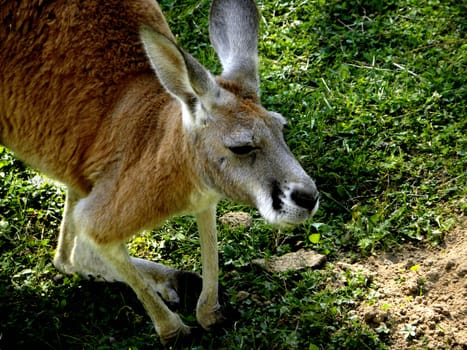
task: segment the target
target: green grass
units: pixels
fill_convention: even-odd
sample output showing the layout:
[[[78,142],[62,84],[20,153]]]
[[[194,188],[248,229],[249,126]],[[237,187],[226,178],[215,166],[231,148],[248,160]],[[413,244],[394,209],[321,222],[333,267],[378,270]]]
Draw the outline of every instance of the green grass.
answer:
[[[263,18],[260,41],[262,101],[267,108],[281,112],[289,121],[286,138],[294,153],[306,169],[316,180],[322,194],[321,208],[312,221],[291,229],[280,230],[265,224],[255,210],[227,202],[222,203],[218,214],[233,210],[249,210],[255,218],[249,229],[234,229],[220,225],[221,282],[230,295],[230,303],[238,309],[240,315],[232,326],[213,335],[204,334],[193,349],[384,349],[389,345],[385,329],[373,330],[351,313],[356,303],[371,296],[372,284],[361,276],[349,273],[340,284],[334,283],[333,264],[343,258],[360,259],[371,254],[410,242],[438,245],[459,216],[466,214],[467,158],[466,67],[467,63],[466,6],[462,1],[413,0],[365,1],[350,0],[282,1],[264,1],[259,3]],[[160,346],[149,319],[131,291],[123,285],[94,283],[60,275],[51,264],[63,203],[63,191],[49,180],[37,176],[0,147],[0,349],[27,349],[39,346],[51,349],[146,349]],[[189,216],[168,221],[161,229],[138,237],[130,246],[132,253],[183,269],[200,271],[199,247],[194,220]],[[208,44],[207,17],[209,1],[161,1],[172,28],[185,48],[217,73],[220,69],[215,54]],[[270,274],[252,265],[251,259],[298,250],[305,247],[327,254],[329,263],[323,270]],[[188,323],[195,325],[193,314],[184,315]],[[247,299],[239,298],[239,291],[247,292]]]

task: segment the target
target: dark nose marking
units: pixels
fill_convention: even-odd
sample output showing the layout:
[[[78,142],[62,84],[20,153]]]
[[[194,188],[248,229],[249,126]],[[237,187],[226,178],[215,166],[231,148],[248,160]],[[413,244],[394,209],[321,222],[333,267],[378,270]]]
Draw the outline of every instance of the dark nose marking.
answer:
[[[271,194],[272,198],[272,205],[274,210],[281,210],[283,206],[283,203],[281,197],[285,196],[284,195],[280,187],[280,184],[276,181],[275,180],[272,184],[272,190]]]
[[[291,195],[291,199],[299,206],[303,208],[305,208],[311,211],[313,210],[317,202],[318,198],[318,196],[312,193],[304,191],[296,190],[294,191],[293,191]]]

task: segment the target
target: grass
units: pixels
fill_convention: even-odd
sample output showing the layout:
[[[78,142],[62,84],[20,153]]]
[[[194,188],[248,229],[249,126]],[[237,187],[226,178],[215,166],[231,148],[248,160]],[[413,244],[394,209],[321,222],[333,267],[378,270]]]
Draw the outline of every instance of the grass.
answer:
[[[212,335],[205,333],[192,349],[384,349],[388,347],[387,331],[371,329],[352,313],[356,302],[371,297],[372,284],[357,274],[348,273],[341,283],[334,283],[333,264],[343,258],[357,259],[410,242],[417,244],[440,244],[458,216],[466,214],[467,163],[466,90],[467,40],[464,2],[441,0],[390,0],[385,2],[349,0],[283,1],[264,0],[259,3],[263,18],[260,37],[262,100],[267,108],[281,112],[289,121],[285,136],[294,153],[306,169],[316,180],[322,194],[322,206],[313,220],[292,229],[282,230],[266,225],[255,211],[226,201],[219,207],[219,214],[234,210],[247,210],[255,217],[249,229],[237,229],[220,225],[221,280],[239,314],[233,326]],[[51,264],[63,205],[63,190],[53,182],[41,177],[14,158],[6,149],[0,148],[0,349],[27,349],[39,346],[51,349],[146,349],[160,346],[149,319],[131,291],[123,285],[94,283],[59,274]],[[130,244],[131,253],[187,270],[200,271],[199,248],[195,224],[191,216],[174,219],[152,233],[146,233]],[[161,4],[181,44],[215,72],[221,69],[208,42],[207,25],[208,1],[165,1]],[[314,249],[328,256],[328,265],[322,269],[271,275],[252,265],[252,259],[294,251],[302,248]],[[194,325],[194,316],[187,314],[186,321]]]

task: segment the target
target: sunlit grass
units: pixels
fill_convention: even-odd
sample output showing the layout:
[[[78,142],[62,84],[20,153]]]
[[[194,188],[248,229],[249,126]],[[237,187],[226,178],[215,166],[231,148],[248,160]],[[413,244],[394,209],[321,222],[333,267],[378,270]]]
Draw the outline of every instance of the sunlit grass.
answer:
[[[354,304],[371,293],[371,286],[359,276],[350,274],[339,284],[333,283],[333,263],[345,257],[355,259],[411,241],[420,244],[439,244],[458,216],[466,213],[465,195],[467,191],[466,99],[465,72],[466,68],[465,7],[462,2],[409,0],[375,1],[317,1],[261,1],[260,66],[262,101],[267,108],[281,112],[288,120],[286,139],[294,153],[309,173],[316,179],[322,195],[321,208],[313,220],[294,228],[282,230],[266,225],[256,211],[225,201],[218,211],[248,210],[254,217],[250,228],[231,228],[220,224],[219,241],[222,283],[240,314],[233,326],[214,335],[205,334],[193,349],[385,349],[388,341],[386,333],[371,329],[351,313]],[[63,203],[63,191],[50,181],[39,177],[0,148],[0,348],[30,348],[39,344],[52,349],[141,349],[158,347],[159,343],[148,318],[130,290],[123,286],[85,282],[78,278],[60,276],[51,264]],[[154,232],[145,233],[130,245],[131,253],[187,270],[201,272],[196,227],[191,217],[173,219]],[[220,69],[214,51],[208,46],[207,19],[209,1],[167,1],[160,2],[181,45],[216,72]],[[311,247],[328,256],[329,265],[322,270],[271,275],[250,264],[253,259],[293,251]],[[238,292],[246,292],[247,298],[239,298]]]

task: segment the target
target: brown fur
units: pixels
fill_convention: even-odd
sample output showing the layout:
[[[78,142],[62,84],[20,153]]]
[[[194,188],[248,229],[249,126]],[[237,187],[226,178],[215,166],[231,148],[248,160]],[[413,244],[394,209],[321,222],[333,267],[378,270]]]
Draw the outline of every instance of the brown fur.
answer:
[[[150,217],[159,221],[182,209],[186,197],[197,184],[186,181],[197,178],[189,173],[182,173],[194,168],[188,152],[182,152],[184,147],[179,105],[161,86],[149,65],[141,45],[138,32],[141,23],[151,25],[169,37],[173,37],[156,3],[149,1],[103,1],[73,2],[71,6],[63,7],[60,1],[11,1],[0,7],[0,18],[7,30],[0,31],[1,50],[0,55],[1,76],[0,99],[1,120],[0,141],[15,152],[17,156],[47,174],[66,184],[81,195],[88,194],[102,175],[117,166],[112,172],[118,172],[118,183],[108,190],[116,191],[115,202],[105,208],[120,213],[127,213],[128,218]],[[134,187],[136,181],[146,190],[145,202],[132,203],[126,199],[132,194],[124,190]],[[134,227],[127,226],[129,230],[109,233],[112,237],[99,237],[98,241],[123,240],[140,228],[141,223],[134,223]],[[152,176],[162,179],[148,187],[147,179]],[[159,115],[172,115],[172,118],[160,118]],[[177,202],[180,208],[169,207]],[[132,182],[133,186],[126,186],[126,182]]]

